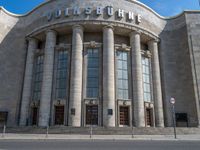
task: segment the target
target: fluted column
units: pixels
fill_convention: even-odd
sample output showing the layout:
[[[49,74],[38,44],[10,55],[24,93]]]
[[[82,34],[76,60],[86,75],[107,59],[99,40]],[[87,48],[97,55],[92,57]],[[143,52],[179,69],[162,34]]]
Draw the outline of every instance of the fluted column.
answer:
[[[72,126],[77,126],[77,127],[81,126],[81,109],[82,91],[82,75],[83,51],[83,29],[80,25],[76,25],[74,26],[73,26],[72,45],[71,65],[71,71],[70,88],[70,92],[69,113],[69,125]]]
[[[29,106],[31,98],[31,85],[33,74],[34,56],[34,52],[37,48],[38,44],[38,40],[37,40],[33,38],[29,38],[28,41],[28,48],[26,62],[25,73],[24,77],[24,81],[22,97],[21,105],[20,122],[20,126],[25,126],[27,123],[28,114]]]
[[[149,42],[148,45],[149,50],[152,52],[152,64],[151,62],[152,67],[152,71],[153,87],[154,106],[155,108],[155,123],[157,127],[164,127],[163,109],[162,94],[161,86],[160,69],[159,61],[158,46],[158,41],[154,40],[153,40]]]
[[[115,69],[114,60],[114,38],[114,34],[113,29],[111,26],[107,26],[103,28],[103,124],[104,126],[113,127],[115,126],[115,74],[114,67]],[[108,114],[108,112],[109,111],[113,114]]]
[[[132,32],[130,35],[131,54],[132,60],[131,58],[132,68],[133,92],[133,100],[134,118],[134,123],[136,127],[144,127],[145,125],[144,108],[143,90],[142,70],[141,50],[140,39],[140,34],[137,32]]]
[[[49,124],[50,116],[51,97],[52,93],[53,72],[54,58],[54,51],[56,43],[56,32],[52,30],[48,30],[46,33],[46,39],[44,55],[44,60],[43,77],[41,93],[40,107],[39,116],[39,126],[46,126]]]

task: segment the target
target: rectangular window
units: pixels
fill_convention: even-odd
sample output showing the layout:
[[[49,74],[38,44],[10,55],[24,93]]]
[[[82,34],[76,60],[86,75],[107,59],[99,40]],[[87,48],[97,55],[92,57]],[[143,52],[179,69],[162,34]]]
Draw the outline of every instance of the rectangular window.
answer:
[[[67,77],[68,61],[68,53],[65,49],[65,51],[60,51],[58,52],[57,63],[57,67],[56,82],[56,98],[59,99],[57,98],[64,99],[66,96],[67,81]]]
[[[124,51],[117,51],[117,98],[120,99],[129,99],[129,93],[128,76],[128,52]]]
[[[90,98],[95,98],[99,96],[99,50],[95,48],[91,48],[87,49],[87,97]]]
[[[43,55],[39,55],[38,57],[37,55],[35,62],[34,77],[34,82],[33,95],[33,99],[34,101],[38,101],[40,100],[41,92],[42,83],[43,73],[43,65],[44,57]]]
[[[147,102],[151,102],[152,99],[151,98],[152,93],[151,90],[151,78],[150,63],[150,59],[146,57],[142,57],[142,63],[143,79],[143,89],[144,101]]]

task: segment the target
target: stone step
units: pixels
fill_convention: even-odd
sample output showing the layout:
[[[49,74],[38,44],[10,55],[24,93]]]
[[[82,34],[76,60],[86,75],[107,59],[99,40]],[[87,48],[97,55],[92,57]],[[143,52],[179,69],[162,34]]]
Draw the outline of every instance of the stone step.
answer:
[[[170,128],[133,128],[133,129],[130,127],[115,127],[111,128],[97,127],[93,127],[92,129],[92,133],[98,135],[131,135],[132,133],[136,135],[165,135],[174,134],[174,132],[173,128],[169,127]],[[49,127],[49,133],[52,134],[90,134],[91,127],[73,127],[59,126]],[[46,132],[46,128],[36,127],[17,127],[13,128],[6,128],[6,132],[9,133],[14,133],[33,134],[45,134]],[[177,134],[200,134],[200,128],[176,128],[177,132]],[[0,131],[3,132],[3,129]]]

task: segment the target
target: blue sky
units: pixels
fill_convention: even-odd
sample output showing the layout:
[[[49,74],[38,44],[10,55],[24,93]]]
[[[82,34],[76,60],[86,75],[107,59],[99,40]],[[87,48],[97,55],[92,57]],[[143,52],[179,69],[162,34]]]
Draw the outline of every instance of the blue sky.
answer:
[[[200,8],[199,4],[199,0],[139,0],[153,9],[161,15],[164,16],[173,16],[183,11],[184,10],[199,10]],[[46,0],[0,0],[0,6],[3,6],[8,10],[14,13],[21,14],[23,14],[31,10],[35,7],[41,3],[45,1]]]

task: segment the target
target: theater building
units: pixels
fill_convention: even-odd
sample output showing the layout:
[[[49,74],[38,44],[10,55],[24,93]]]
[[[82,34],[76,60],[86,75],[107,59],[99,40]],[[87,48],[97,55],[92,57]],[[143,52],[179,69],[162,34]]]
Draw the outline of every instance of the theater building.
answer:
[[[49,0],[23,16],[10,13],[1,6],[0,11],[0,124],[10,126],[53,126],[60,125],[78,127],[86,127],[91,125],[107,127],[171,127],[172,123],[170,98],[174,97],[176,101],[175,105],[177,126],[188,127],[200,127],[200,110],[199,106],[200,92],[200,11],[185,11],[176,16],[168,18],[162,17],[147,6],[134,0]]]

